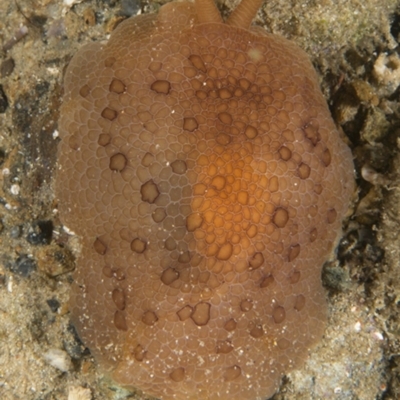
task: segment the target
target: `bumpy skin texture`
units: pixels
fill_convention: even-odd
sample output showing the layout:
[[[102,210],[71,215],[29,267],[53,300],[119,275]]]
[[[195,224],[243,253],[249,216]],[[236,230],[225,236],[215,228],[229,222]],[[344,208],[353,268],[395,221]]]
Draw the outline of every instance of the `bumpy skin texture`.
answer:
[[[158,15],[142,16],[126,20],[115,30],[107,44],[93,43],[80,50],[70,64],[65,77],[65,93],[60,122],[59,168],[56,187],[61,221],[82,238],[82,252],[78,259],[71,299],[72,319],[82,339],[100,364],[120,384],[138,388],[161,399],[261,399],[274,394],[282,374],[299,365],[324,331],[326,305],[320,277],[321,267],[334,245],[353,190],[352,161],[350,151],[339,137],[321,93],[314,70],[306,55],[295,44],[253,28],[248,31],[216,23],[198,24],[193,5],[184,3],[163,6]]]

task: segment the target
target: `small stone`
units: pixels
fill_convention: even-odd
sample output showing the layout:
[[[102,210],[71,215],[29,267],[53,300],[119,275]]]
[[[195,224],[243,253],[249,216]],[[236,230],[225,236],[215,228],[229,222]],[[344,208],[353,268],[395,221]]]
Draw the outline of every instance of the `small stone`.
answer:
[[[10,238],[15,239],[19,238],[21,235],[22,231],[22,227],[18,225],[17,225],[15,226],[14,226],[10,229],[9,234]]]
[[[25,255],[20,255],[15,262],[11,267],[11,271],[19,275],[24,277],[28,277],[36,270],[37,266],[35,261],[27,255],[23,254]]]
[[[52,221],[37,221],[32,223],[31,227],[29,229],[27,236],[27,240],[30,244],[35,245],[43,245],[51,243],[53,229],[53,225]]]
[[[67,372],[68,371],[72,368],[72,364],[67,352],[64,351],[60,349],[50,349],[44,354],[44,358],[47,360],[50,365],[58,369],[63,372]]]
[[[12,58],[8,58],[2,62],[0,66],[0,74],[2,78],[4,78],[10,75],[13,71],[15,67],[15,63],[13,59]]]
[[[1,84],[0,87],[0,114],[5,113],[6,109],[7,110],[9,103],[8,104],[8,99],[6,95],[2,86]]]
[[[74,258],[71,252],[67,249],[60,246],[56,244],[52,244],[52,245],[39,248],[36,254],[37,261],[39,270],[43,272],[52,277],[67,273],[75,268]]]
[[[66,331],[65,338],[62,343],[65,350],[68,354],[73,360],[80,360],[85,352],[86,348],[82,343],[77,333],[76,332],[75,328],[72,324],[68,324]]]
[[[46,300],[46,302],[50,308],[52,312],[56,313],[58,310],[60,306],[60,302],[56,299],[55,298],[51,298],[51,299]]]
[[[90,8],[86,8],[83,12],[84,22],[85,20],[86,25],[90,26],[94,26],[96,23],[96,16],[94,11]]]
[[[79,386],[75,386],[77,387],[72,387],[69,389],[68,396],[68,400],[88,400],[92,399],[92,395],[90,389]]]

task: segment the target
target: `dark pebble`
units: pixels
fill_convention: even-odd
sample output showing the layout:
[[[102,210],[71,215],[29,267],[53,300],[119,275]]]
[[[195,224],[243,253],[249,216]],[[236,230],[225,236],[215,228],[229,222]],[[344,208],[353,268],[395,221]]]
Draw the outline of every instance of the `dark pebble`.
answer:
[[[52,221],[35,221],[30,228],[27,236],[27,240],[30,244],[35,245],[45,245],[50,243],[52,238],[53,226]]]
[[[2,85],[0,85],[0,113],[5,113],[5,111],[7,110],[9,103],[8,105],[8,100],[6,95],[3,89]]]
[[[67,330],[66,338],[63,342],[64,349],[66,350],[70,357],[74,360],[79,360],[84,354],[88,353],[88,351],[81,341],[73,325],[69,323]]]
[[[37,266],[34,260],[30,258],[26,255],[20,255],[15,262],[11,267],[11,271],[20,275],[24,277],[28,277],[31,273],[35,271]]]
[[[9,234],[12,239],[16,239],[20,237],[22,232],[22,230],[21,226],[15,225],[17,226],[13,226],[10,230],[10,232]]]
[[[122,0],[120,4],[121,9],[119,13],[121,15],[127,17],[129,17],[137,14],[141,7],[140,1],[136,0]]]
[[[60,303],[57,299],[53,298],[51,298],[46,301],[52,312],[56,313],[60,307]]]
[[[13,59],[12,58],[8,58],[1,63],[0,68],[0,74],[2,78],[4,78],[8,76],[13,72],[15,65],[15,63]]]
[[[6,155],[4,150],[0,148],[0,167],[3,164],[5,159]]]

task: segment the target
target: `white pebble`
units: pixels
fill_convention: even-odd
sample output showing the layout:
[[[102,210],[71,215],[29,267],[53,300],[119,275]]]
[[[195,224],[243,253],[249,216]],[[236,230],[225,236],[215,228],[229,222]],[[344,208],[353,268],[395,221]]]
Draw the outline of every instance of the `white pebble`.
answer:
[[[44,354],[44,358],[47,360],[50,365],[58,369],[63,372],[67,372],[71,367],[71,361],[68,355],[65,351],[58,349],[50,349]]]
[[[373,338],[377,340],[382,341],[384,338],[382,334],[383,333],[381,333],[377,331],[376,331],[372,333]]]
[[[357,321],[354,326],[354,328],[356,332],[360,332],[361,330],[361,323],[358,321]]]
[[[18,195],[20,191],[20,186],[18,184],[15,184],[11,185],[11,186],[10,190],[13,195]]]
[[[71,387],[69,390],[68,396],[68,400],[89,400],[92,398],[90,389],[78,386],[76,387]]]
[[[65,6],[70,7],[71,7],[75,4],[77,4],[81,2],[83,0],[64,0],[63,2]]]

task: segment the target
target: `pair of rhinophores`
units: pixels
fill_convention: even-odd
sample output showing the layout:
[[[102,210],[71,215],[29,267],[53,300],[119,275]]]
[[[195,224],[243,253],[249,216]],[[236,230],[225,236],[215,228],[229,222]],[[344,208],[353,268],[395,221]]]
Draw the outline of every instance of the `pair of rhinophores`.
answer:
[[[61,221],[81,238],[82,250],[78,259],[71,296],[71,316],[78,333],[99,364],[117,383],[163,399],[259,399],[271,396],[277,390],[282,374],[300,365],[324,331],[326,304],[320,276],[322,266],[334,247],[353,191],[353,168],[350,150],[341,140],[319,88],[316,74],[307,56],[295,44],[250,25],[262,1],[243,0],[224,24],[212,0],[165,4],[157,14],[133,17],[120,24],[107,43],[92,43],[82,48],[73,58],[65,75],[65,91],[59,126],[61,138],[56,188]]]

